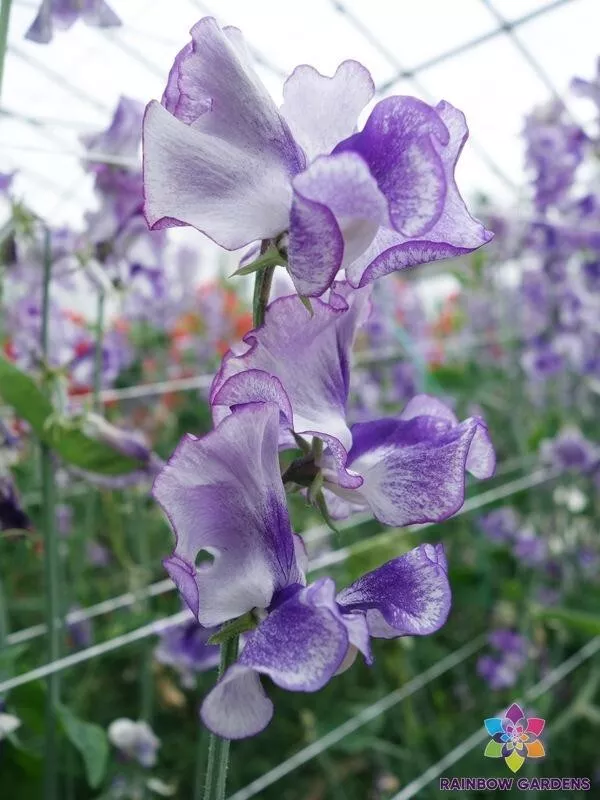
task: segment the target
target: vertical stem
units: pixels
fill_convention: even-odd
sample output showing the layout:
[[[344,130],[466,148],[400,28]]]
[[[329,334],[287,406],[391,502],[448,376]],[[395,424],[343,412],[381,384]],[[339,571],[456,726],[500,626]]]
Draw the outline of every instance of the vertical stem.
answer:
[[[55,526],[55,493],[54,470],[50,448],[43,442],[41,448],[41,474],[44,545],[45,594],[47,627],[48,631],[49,661],[55,661],[60,657],[59,596],[60,577],[57,541]],[[60,697],[59,673],[48,676],[45,735],[44,786],[44,796],[46,800],[55,800],[59,797],[58,742],[58,734],[56,712]],[[47,364],[49,347],[49,325],[50,287],[52,263],[51,259],[50,232],[46,228],[44,250],[44,270],[42,304],[42,332],[41,341],[43,362]]]
[[[4,73],[4,65],[7,48],[7,42],[9,23],[9,19],[12,0],[1,0],[0,5],[0,95],[1,95],[3,75]]]
[[[102,381],[102,377],[104,362],[103,353],[105,318],[105,293],[103,288],[99,288],[98,293],[97,309],[96,328],[96,337],[94,361],[93,386],[92,401],[94,411],[98,411],[100,404],[100,396]]]
[[[208,759],[204,795],[204,800],[224,800],[228,767],[230,741],[211,733],[209,741]],[[230,665],[236,661],[238,650],[238,637],[234,636],[221,644],[219,675],[219,680]],[[198,798],[198,786],[196,794]]]
[[[253,301],[253,324],[255,328],[263,324],[266,310],[268,303],[275,266],[269,266],[257,272],[255,281]],[[260,251],[261,255],[267,251],[270,244],[269,239],[262,242]]]
[[[204,800],[224,800],[229,758],[230,741],[211,734],[209,740],[206,776],[204,790]],[[262,325],[264,321],[266,308],[268,304],[272,281],[275,267],[267,267],[256,274],[253,301],[253,320],[254,328]],[[221,644],[219,672],[219,680],[223,675],[228,667],[234,663],[237,657],[239,642],[239,638],[235,635]],[[195,791],[196,800],[200,800],[201,784],[197,779]],[[266,239],[261,246],[261,254],[265,253],[271,243]],[[204,736],[202,730],[200,746],[203,747]]]

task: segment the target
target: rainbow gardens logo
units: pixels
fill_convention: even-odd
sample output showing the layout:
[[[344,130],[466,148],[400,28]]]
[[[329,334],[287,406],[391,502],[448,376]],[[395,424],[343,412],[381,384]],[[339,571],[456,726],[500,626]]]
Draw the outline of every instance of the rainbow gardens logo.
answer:
[[[485,719],[484,724],[488,734],[492,737],[485,748],[484,755],[491,758],[503,758],[506,764],[513,773],[518,772],[528,758],[541,758],[545,756],[545,750],[540,737],[545,725],[545,720],[537,717],[525,718],[522,708],[514,702],[507,710],[504,717],[497,717]]]

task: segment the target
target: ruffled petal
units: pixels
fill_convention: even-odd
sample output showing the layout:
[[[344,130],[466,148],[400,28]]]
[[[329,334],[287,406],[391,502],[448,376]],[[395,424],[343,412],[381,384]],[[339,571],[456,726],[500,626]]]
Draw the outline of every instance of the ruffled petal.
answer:
[[[346,301],[339,293],[333,294],[329,305],[318,299],[313,301],[313,316],[309,315],[296,296],[286,296],[273,301],[267,309],[264,325],[244,337],[246,352],[240,354],[240,348],[227,354],[211,388],[210,399],[217,419],[221,417],[223,405],[230,408],[233,399],[237,403],[276,399],[282,388],[285,395],[278,403],[285,420],[284,430],[292,426],[296,434],[315,435],[326,441],[333,454],[340,472],[340,480],[344,485],[359,486],[362,479],[346,474],[345,465],[351,438],[345,419],[345,409],[349,384],[349,361],[356,330],[362,324],[369,309],[369,293],[352,292]],[[287,444],[293,440],[284,432],[281,442]]]
[[[280,111],[288,123],[296,141],[300,143],[310,162],[318,155],[330,153],[337,144],[353,134],[356,129],[358,116],[373,96],[375,88],[369,71],[357,61],[348,60],[340,64],[332,78],[325,76],[309,65],[297,66],[284,85],[284,102]]]
[[[350,641],[348,629],[336,603],[334,582],[329,578],[323,578],[299,591],[276,607],[248,638],[239,659],[240,664],[268,676],[280,687],[292,691],[312,692],[321,689],[337,671],[347,653]]]
[[[445,190],[442,206],[438,217],[431,224],[419,231],[414,228],[410,233],[394,224],[395,230],[380,229],[368,250],[346,268],[347,279],[355,286],[362,286],[391,272],[442,259],[456,257],[470,252],[489,241],[494,235],[470,215],[459,193],[454,176],[456,164],[468,135],[464,114],[443,100],[434,110],[449,136],[446,142],[436,135],[430,137],[430,142],[443,168]]]
[[[254,608],[267,608],[275,591],[290,584],[303,583],[304,577],[296,562],[295,549],[278,462],[279,409],[275,404],[261,403],[241,407],[223,421],[217,429],[203,438],[185,437],[154,483],[153,494],[168,516],[176,533],[176,545],[173,556],[164,563],[187,603],[203,626],[216,625],[241,615]],[[208,552],[213,558],[212,563],[195,564],[199,554]]]
[[[178,224],[192,225],[226,249],[236,249],[257,240],[276,236],[287,228],[292,196],[290,180],[278,162],[264,158],[264,153],[259,149],[252,151],[242,149],[225,140],[208,134],[178,120],[155,100],[147,106],[143,127],[143,149],[145,213],[149,226],[154,230]]]
[[[368,248],[380,226],[388,221],[387,202],[363,158],[356,153],[348,152],[319,158],[293,180],[294,193],[329,210],[333,214],[343,241],[343,252],[337,254],[336,270],[351,263]],[[294,258],[290,247],[290,272],[294,278]],[[316,264],[321,265],[322,257],[318,248],[314,256]],[[292,243],[294,235],[294,221],[293,216],[289,235]],[[314,229],[314,236],[318,243],[318,230]],[[305,223],[311,224],[309,218]]]
[[[424,544],[368,573],[337,595],[338,602],[344,610],[363,611],[366,615],[370,634],[375,637],[390,638],[406,635],[428,635],[439,629],[446,621],[451,606],[451,592],[447,574],[447,565],[442,545]]]
[[[343,235],[333,212],[326,206],[302,196],[299,192],[295,191],[290,216],[289,247],[289,272],[298,294],[309,297],[319,297],[331,286],[342,264],[344,249]]]
[[[268,725],[273,715],[273,705],[262,687],[259,675],[253,670],[235,663],[228,670],[203,701],[200,711],[201,719],[208,729],[217,735],[227,739],[240,739],[256,735]]]
[[[485,423],[479,418],[469,418],[457,426],[445,419],[428,416],[420,416],[409,419],[384,419],[352,426],[353,446],[348,459],[348,466],[364,478],[359,494],[368,503],[376,518],[386,524],[399,526],[418,523],[442,521],[457,512],[464,502],[465,482],[465,470],[472,466],[479,477],[488,477],[493,471],[493,456]],[[485,449],[486,457],[480,456]]]
[[[388,202],[390,220],[394,229],[405,236],[416,237],[431,229],[441,216],[447,191],[445,170],[436,145],[448,145],[449,132],[435,109],[414,97],[390,97],[379,102],[372,111],[363,130],[339,145],[334,152],[352,150],[362,155]]]

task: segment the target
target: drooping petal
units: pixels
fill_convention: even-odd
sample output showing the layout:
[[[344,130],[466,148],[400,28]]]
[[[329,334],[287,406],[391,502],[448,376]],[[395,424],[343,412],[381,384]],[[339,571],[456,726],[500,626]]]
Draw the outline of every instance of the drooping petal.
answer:
[[[338,601],[344,610],[365,611],[371,637],[393,638],[405,635],[427,635],[437,630],[445,623],[450,609],[451,593],[447,575],[447,565],[442,545],[424,544],[364,575],[349,587],[338,594]]]
[[[324,76],[311,66],[303,65],[296,67],[285,83],[283,93],[285,99],[280,111],[288,123],[296,141],[300,144],[310,162],[319,155],[330,153],[337,144],[355,132],[358,116],[373,96],[375,87],[369,71],[357,61],[347,60],[339,65],[333,77]]]
[[[269,605],[275,591],[289,584],[304,583],[304,578],[296,562],[295,549],[278,462],[279,409],[274,403],[244,405],[224,420],[218,428],[201,439],[185,436],[154,484],[153,494],[169,517],[176,534],[176,545],[173,555],[165,565],[192,611],[203,626],[215,625],[236,617],[256,607],[264,608]],[[196,566],[198,554],[208,552],[214,561]]]
[[[358,327],[362,324],[369,307],[368,294],[352,292],[346,301],[339,293],[332,297],[329,305],[318,299],[313,301],[313,316],[309,315],[295,295],[278,298],[267,309],[264,325],[244,337],[247,351],[241,354],[228,353],[211,389],[210,399],[218,419],[222,415],[221,406],[230,407],[233,397],[237,403],[261,401],[276,397],[282,387],[288,402],[280,402],[281,412],[297,434],[315,435],[325,440],[331,449],[341,474],[340,479],[344,485],[357,486],[362,481],[345,473],[345,462],[352,439],[344,417],[349,384],[349,362],[352,344]],[[290,441],[289,434],[281,441],[286,444]],[[294,418],[289,419],[290,407]]]
[[[454,514],[464,504],[465,470],[473,466],[478,477],[488,477],[493,473],[494,461],[486,425],[480,418],[469,418],[457,426],[445,419],[428,416],[419,416],[408,419],[387,419],[355,424],[352,428],[353,446],[348,459],[348,466],[364,478],[360,493],[379,521],[398,526],[419,523],[440,521]],[[480,456],[486,442],[486,458]],[[469,463],[469,457],[474,447],[474,454]]]
[[[394,229],[404,235],[415,238],[430,230],[439,219],[442,213],[447,190],[444,167],[434,142],[446,147],[449,140],[449,132],[435,109],[414,97],[389,97],[379,102],[372,111],[362,131],[339,145],[334,152],[352,150],[362,155],[388,202],[390,219]]]
[[[294,198],[290,226],[289,270],[298,291],[303,294],[320,294],[331,285],[339,269],[353,262],[368,248],[379,228],[388,219],[387,202],[362,157],[356,153],[348,152],[319,158],[293,180]]]
[[[226,739],[240,739],[256,735],[268,725],[273,715],[273,705],[263,689],[259,675],[253,669],[237,664],[231,666],[203,701],[200,711],[201,718],[206,727],[214,733]]]
[[[144,119],[143,138],[145,214],[151,229],[157,229],[176,224],[192,225],[226,249],[236,249],[259,239],[271,238],[287,228],[292,195],[289,178],[278,162],[266,160],[260,150],[248,151],[179,121],[155,101],[148,105]]]

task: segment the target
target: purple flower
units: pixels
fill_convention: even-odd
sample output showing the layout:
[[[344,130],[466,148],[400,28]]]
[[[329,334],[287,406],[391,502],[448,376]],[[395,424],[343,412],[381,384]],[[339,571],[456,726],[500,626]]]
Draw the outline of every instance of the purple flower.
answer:
[[[573,78],[571,82],[571,88],[573,92],[582,97],[586,97],[593,101],[599,111],[600,111],[600,57],[596,64],[596,75],[591,81],[577,77]]]
[[[16,172],[14,171],[9,173],[0,172],[0,194],[4,195],[8,194],[11,188]]]
[[[501,507],[490,512],[479,519],[479,525],[483,532],[490,540],[498,542],[507,542],[512,540],[516,536],[519,529],[519,519],[515,510],[510,507]]]
[[[528,640],[515,632],[505,629],[499,629],[492,632],[489,637],[489,643],[496,652],[492,655],[485,655],[479,658],[477,665],[477,673],[486,680],[492,690],[499,690],[513,686],[516,682],[520,672],[527,661],[529,646]]]
[[[374,95],[373,81],[367,70],[356,61],[344,61],[330,79],[307,65],[297,67],[284,85],[284,105],[278,110],[253,68],[241,34],[236,28],[220,28],[213,18],[204,18],[191,29],[192,41],[176,56],[161,103],[150,102],[144,120],[144,181],[146,218],[153,229],[177,225],[192,225],[226,249],[233,250],[260,240],[273,240],[287,257],[289,271],[299,295],[319,296],[329,287],[342,267],[353,285],[360,286],[392,271],[472,251],[492,238],[490,233],[468,213],[454,181],[454,168],[468,132],[462,113],[444,101],[434,108],[412,97],[391,97],[377,103],[361,132],[356,133],[357,116]]]
[[[192,688],[195,684],[195,673],[206,671],[216,667],[219,662],[219,647],[215,645],[209,645],[208,640],[212,634],[216,632],[217,628],[206,628],[198,624],[196,620],[190,614],[190,620],[178,625],[165,629],[159,634],[160,640],[154,651],[154,657],[159,663],[173,667],[180,675],[182,685],[186,688]]]
[[[465,469],[480,479],[492,476],[496,462],[485,422],[476,416],[459,423],[453,412],[437,399],[420,394],[410,401],[400,416],[347,426],[346,410],[349,388],[349,366],[352,343],[369,307],[365,289],[354,292],[337,283],[328,304],[319,299],[313,302],[313,316],[309,316],[295,295],[276,299],[267,310],[264,325],[244,336],[243,344],[228,352],[210,390],[215,423],[222,419],[236,404],[259,401],[277,401],[281,412],[280,447],[296,447],[292,433],[311,439],[318,436],[327,448],[316,466],[322,470],[326,486],[347,503],[347,517],[351,510],[370,508],[376,518],[387,524],[399,525],[442,520],[456,512],[464,501]]]
[[[584,473],[592,471],[600,462],[600,449],[584,437],[580,430],[575,427],[565,427],[554,439],[543,441],[540,446],[540,456],[542,461],[560,469]]]
[[[54,27],[61,30],[67,30],[81,17],[87,25],[103,28],[122,25],[120,19],[104,0],[43,0],[35,19],[25,35],[25,38],[38,43],[49,43],[52,39]]]
[[[548,556],[548,547],[546,541],[541,537],[537,535],[533,529],[528,528],[519,531],[515,538],[514,550],[513,551],[516,558],[523,563],[533,567],[542,565],[546,560]]]
[[[31,522],[28,516],[21,506],[17,491],[11,478],[7,475],[0,475],[0,530],[17,530],[21,529],[25,530],[31,528]]]
[[[134,721],[127,718],[117,718],[109,726],[107,732],[109,741],[127,758],[135,760],[142,766],[148,768],[153,767],[157,760],[157,751],[160,746],[160,742],[146,721]]]
[[[79,137],[91,156],[96,153],[119,156],[126,158],[133,158],[137,155],[141,141],[141,134],[144,109],[140,102],[122,95],[119,100],[112,119],[107,129],[93,134],[86,134]],[[104,171],[105,164],[94,164],[91,158],[86,162],[97,170]]]
[[[71,644],[75,649],[79,649],[89,647],[92,643],[93,637],[92,624],[90,619],[80,617],[78,613],[82,610],[79,606],[75,605],[71,607],[67,620],[67,632]]]
[[[250,612],[259,625],[246,636],[242,653],[205,699],[201,711],[203,721],[215,734],[234,739],[255,735],[269,723],[274,709],[260,682],[260,675],[268,675],[277,686],[293,691],[317,691],[352,662],[359,649],[370,664],[370,636],[389,638],[404,635],[424,635],[432,633],[444,624],[451,604],[443,546],[423,545],[369,573],[338,594],[332,579],[325,577],[306,587],[306,555],[300,539],[291,530],[278,463],[279,407],[272,403],[251,403],[240,406],[204,439],[185,437],[154,485],[154,495],[168,516],[176,533],[176,551],[164,563],[184,599],[202,625],[217,625]],[[199,553],[212,558],[198,563]]]

